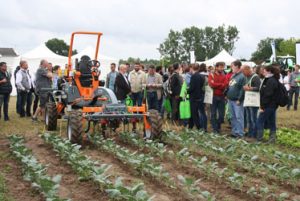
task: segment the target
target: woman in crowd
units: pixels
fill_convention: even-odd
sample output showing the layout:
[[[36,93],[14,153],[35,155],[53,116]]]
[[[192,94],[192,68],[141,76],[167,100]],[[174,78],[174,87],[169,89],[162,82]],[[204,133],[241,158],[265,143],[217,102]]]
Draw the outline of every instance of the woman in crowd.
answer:
[[[258,141],[262,141],[263,137],[264,126],[267,124],[270,131],[269,143],[275,143],[276,139],[276,111],[278,107],[277,103],[276,102],[276,93],[278,92],[279,86],[280,71],[278,67],[274,65],[270,65],[263,68],[263,74],[265,78],[262,82],[260,89],[260,104],[259,115],[257,121],[257,139]]]

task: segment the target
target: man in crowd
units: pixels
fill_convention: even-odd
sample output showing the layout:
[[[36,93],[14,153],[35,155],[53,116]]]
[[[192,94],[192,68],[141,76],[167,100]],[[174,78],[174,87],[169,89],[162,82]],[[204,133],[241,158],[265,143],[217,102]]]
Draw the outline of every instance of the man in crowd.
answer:
[[[170,78],[169,85],[170,83],[171,102],[172,108],[172,119],[175,124],[179,119],[179,110],[180,94],[182,82],[181,83],[181,78],[179,74],[180,70],[180,66],[178,63],[174,63],[176,64],[173,64],[173,73]]]
[[[235,137],[243,137],[244,135],[244,106],[243,108],[244,93],[243,86],[245,85],[246,81],[245,77],[242,72],[241,66],[241,62],[239,60],[235,60],[237,61],[232,62],[231,66],[233,75],[232,76],[230,80],[227,95],[228,100],[229,108],[231,115],[232,136]]]
[[[130,84],[128,79],[126,75],[127,71],[127,69],[126,65],[122,64],[121,64],[119,68],[119,72],[116,77],[115,82],[114,90],[117,98],[119,100],[123,103],[125,103],[125,100],[128,94],[130,94],[131,90]]]
[[[197,65],[193,65],[192,69],[193,73],[190,80],[190,85],[188,91],[190,95],[191,118],[189,126],[190,129],[192,129],[194,125],[195,125],[198,130],[201,128],[200,121],[200,116],[201,110],[204,110],[204,108],[201,109],[204,99],[204,90],[203,90],[205,83],[205,76],[199,73],[200,68],[199,64],[195,64]],[[204,128],[205,130],[205,125]]]
[[[158,101],[158,106],[157,110],[161,113],[163,104],[163,87],[161,87],[160,92],[161,95],[160,98],[158,97],[159,98]],[[162,66],[157,66],[156,69],[156,73],[160,74],[162,78],[163,81],[163,76],[164,74],[162,68]]]
[[[44,111],[47,101],[47,92],[42,90],[44,88],[51,88],[51,80],[53,76],[51,71],[49,71],[49,66],[48,61],[43,59],[40,63],[40,67],[38,69],[36,73],[36,92],[39,97],[40,103],[39,107],[36,111],[32,118],[33,121],[37,121],[37,117],[39,113],[42,113],[42,116],[44,116]]]
[[[1,112],[2,105],[3,107],[4,121],[9,121],[8,110],[10,95],[10,94],[12,91],[12,86],[10,81],[11,77],[11,76],[7,70],[7,66],[5,62],[0,62],[0,119],[1,117],[2,110]]]
[[[292,105],[293,97],[294,95],[294,108],[295,112],[297,110],[299,94],[300,84],[300,75],[299,68],[300,70],[300,65],[296,65],[295,64],[294,71],[290,76],[289,82],[290,86],[289,96],[290,102],[288,105],[287,109],[289,110]]]
[[[133,105],[137,105],[140,106],[142,105],[143,97],[143,86],[145,83],[145,73],[141,70],[141,66],[140,63],[135,63],[134,68],[134,70],[129,73],[129,80],[131,87],[131,93],[132,91],[131,97],[133,101]]]
[[[17,90],[17,96],[16,107],[16,111],[19,115],[20,113],[21,103],[21,99],[19,91]],[[16,90],[17,88],[16,81],[16,75],[19,70],[20,70],[20,66],[21,65],[17,66],[14,72],[14,76],[15,84]]]
[[[148,74],[146,76],[146,84],[147,98],[148,108],[149,110],[152,109],[158,110],[158,100],[160,100],[162,95],[162,90],[161,92],[163,82],[162,81],[162,76],[158,73],[156,73],[154,65],[150,65],[148,70]]]
[[[220,133],[221,128],[221,124],[224,123],[225,109],[225,97],[224,92],[228,85],[225,73],[224,72],[225,63],[223,62],[217,62],[216,65],[214,73],[209,74],[208,78],[208,82],[209,86],[213,89],[213,101],[211,107],[211,122],[214,134],[215,133]]]
[[[30,78],[30,90],[27,95],[26,104],[26,115],[27,117],[31,117],[32,115],[31,111],[33,99],[33,95],[35,90],[35,80],[34,75],[29,71],[31,70],[27,69],[27,73],[29,78]]]
[[[111,63],[111,73],[110,71],[107,75],[106,82],[106,87],[112,90],[113,92],[114,90],[115,80],[117,75],[116,66],[116,64],[115,63]]]
[[[22,60],[21,62],[20,60],[20,69],[16,74],[16,84],[19,95],[20,101],[19,111],[20,117],[25,117],[25,115],[29,116],[30,112],[30,106],[26,107],[26,111],[25,112],[25,107],[28,99],[31,99],[27,97],[31,95],[32,86],[33,88],[32,81],[32,77],[29,73],[28,68],[28,64],[26,61]]]
[[[242,66],[244,76],[246,77],[246,85],[242,88],[246,91],[250,91],[259,93],[259,90],[261,82],[259,76],[255,73],[252,70],[250,66],[246,65]],[[257,107],[252,106],[254,107],[245,107],[247,123],[248,127],[248,136],[251,138],[256,138],[257,132],[256,126],[258,110],[259,109],[258,105]]]

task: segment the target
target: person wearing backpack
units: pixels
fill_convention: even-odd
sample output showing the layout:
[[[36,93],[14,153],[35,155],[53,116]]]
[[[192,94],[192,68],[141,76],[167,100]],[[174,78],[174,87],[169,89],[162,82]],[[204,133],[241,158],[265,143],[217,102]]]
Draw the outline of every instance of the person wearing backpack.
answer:
[[[267,122],[268,125],[269,130],[270,128],[270,133],[268,143],[275,143],[276,139],[276,111],[278,107],[278,99],[280,99],[283,94],[278,94],[280,90],[280,84],[279,80],[280,76],[280,71],[278,67],[273,64],[268,66],[264,67],[264,77],[265,77],[260,87],[260,102],[259,115],[257,121],[257,141],[262,141],[263,137],[264,127]]]

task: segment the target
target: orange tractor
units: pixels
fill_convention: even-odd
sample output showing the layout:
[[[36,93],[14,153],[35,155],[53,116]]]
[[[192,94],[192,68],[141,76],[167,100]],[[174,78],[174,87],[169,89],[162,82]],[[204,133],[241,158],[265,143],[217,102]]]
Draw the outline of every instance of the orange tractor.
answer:
[[[107,136],[110,130],[115,130],[122,124],[127,124],[131,123],[135,124],[143,121],[143,130],[145,138],[154,139],[161,139],[162,120],[157,110],[147,111],[146,105],[139,106],[127,106],[118,101],[113,91],[104,87],[104,83],[99,80],[100,73],[99,68],[101,63],[97,60],[101,34],[103,33],[97,32],[74,32],[71,36],[70,46],[68,58],[68,67],[64,77],[59,83],[57,89],[48,89],[49,102],[46,104],[45,115],[46,130],[52,131],[57,129],[57,119],[63,117],[67,119],[67,137],[71,142],[80,144],[85,137],[98,129],[103,135]],[[82,56],[81,61],[76,60],[74,66],[71,59],[75,35],[92,35],[97,36],[96,50],[94,59],[92,60],[87,56]]]

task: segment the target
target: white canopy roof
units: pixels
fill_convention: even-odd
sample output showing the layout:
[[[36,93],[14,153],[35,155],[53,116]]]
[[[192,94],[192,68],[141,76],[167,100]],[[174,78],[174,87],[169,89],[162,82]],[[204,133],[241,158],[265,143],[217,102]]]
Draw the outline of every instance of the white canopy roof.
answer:
[[[104,55],[100,53],[98,53],[98,59],[100,62],[100,68],[101,72],[100,79],[105,79],[107,75],[110,71],[110,64],[112,63],[116,63],[114,64],[118,65],[118,59]],[[94,59],[95,55],[95,47],[88,46],[83,50],[77,54],[72,56],[73,63],[76,58],[79,60],[83,55],[87,55],[88,56],[92,59]]]
[[[230,65],[232,62],[236,60],[235,58],[230,55],[227,51],[223,49],[221,52],[214,57],[208,60],[201,62],[196,62],[199,63],[205,63],[207,65],[214,65],[218,62],[225,62],[226,65]]]
[[[46,59],[46,60],[54,65],[59,65],[63,68],[66,63],[67,65],[68,57],[61,56],[57,54],[56,54],[49,49],[48,49],[44,43],[42,43],[42,44],[27,52],[23,54],[18,57],[14,58],[14,63],[12,71],[13,72],[15,67],[19,64],[20,60],[24,60],[27,61],[28,65],[29,68],[28,68],[32,75],[35,76],[35,74],[38,68],[39,68],[40,62],[42,59]],[[12,95],[16,95],[16,91],[14,85],[13,84],[13,90]],[[12,83],[14,83],[14,75],[12,78]]]
[[[21,54],[21,58],[26,59],[49,59],[47,60],[55,59],[59,59],[66,60],[67,62],[67,57],[66,57],[56,54],[46,47],[46,46],[44,43],[40,45],[26,53],[22,55]]]

